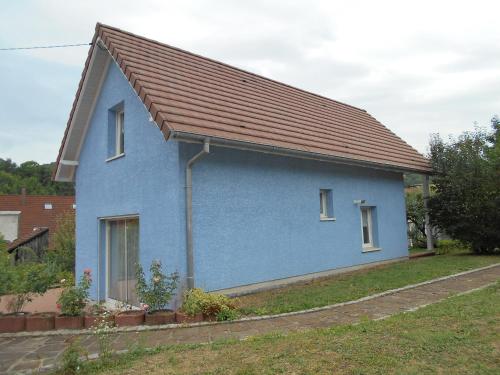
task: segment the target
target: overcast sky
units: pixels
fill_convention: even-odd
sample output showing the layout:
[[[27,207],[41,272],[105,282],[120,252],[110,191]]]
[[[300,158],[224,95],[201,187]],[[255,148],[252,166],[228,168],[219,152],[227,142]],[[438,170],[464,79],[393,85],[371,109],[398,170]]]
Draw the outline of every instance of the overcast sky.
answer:
[[[474,122],[487,127],[493,114],[500,114],[500,2],[496,1],[375,1],[272,1],[166,0],[116,1],[77,0],[3,1],[0,19],[0,48],[90,42],[98,21],[231,64],[310,91],[363,108],[419,151],[426,152],[429,134],[438,132],[443,135],[456,134],[474,127]],[[20,162],[31,160],[45,163],[55,160],[89,47],[74,47],[61,49],[0,52],[0,157]]]

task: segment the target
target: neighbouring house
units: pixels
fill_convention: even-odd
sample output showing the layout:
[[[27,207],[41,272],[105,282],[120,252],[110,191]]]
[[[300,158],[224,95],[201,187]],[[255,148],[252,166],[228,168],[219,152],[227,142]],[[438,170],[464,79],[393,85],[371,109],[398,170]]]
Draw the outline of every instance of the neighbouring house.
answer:
[[[134,272],[136,261],[147,269],[153,259],[161,260],[167,270],[180,272],[183,287],[200,287],[210,291],[237,293],[364,266],[408,257],[406,230],[403,172],[430,173],[430,166],[425,158],[364,110],[295,88],[231,66],[108,26],[98,23],[60,149],[54,178],[59,181],[74,181],[76,185],[77,275],[88,267],[97,273],[91,295],[101,300],[136,303]]]
[[[27,195],[23,189],[23,193],[19,195],[0,195],[0,232],[4,239],[8,241],[8,251],[12,252],[22,246],[32,248],[37,254],[41,254],[50,244],[51,238],[57,227],[58,218],[66,212],[75,212],[75,196]]]

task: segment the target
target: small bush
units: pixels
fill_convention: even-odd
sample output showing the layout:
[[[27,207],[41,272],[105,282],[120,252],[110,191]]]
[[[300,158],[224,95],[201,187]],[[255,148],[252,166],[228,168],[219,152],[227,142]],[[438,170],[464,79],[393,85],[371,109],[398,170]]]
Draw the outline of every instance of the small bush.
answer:
[[[441,255],[446,254],[458,252],[462,252],[469,251],[471,250],[470,246],[469,246],[458,240],[439,240],[436,244],[436,253]]]
[[[185,292],[182,310],[189,315],[194,315],[200,312],[209,317],[215,317],[219,320],[229,320],[237,318],[236,307],[237,300],[232,299],[222,294],[214,293],[208,293],[199,288],[195,288]]]
[[[177,287],[178,277],[178,273],[173,273],[168,276],[163,272],[161,262],[154,260],[150,267],[150,278],[149,282],[146,282],[142,266],[139,264],[136,265],[136,277],[137,281],[136,286],[136,292],[139,300],[146,311],[158,311],[166,308],[172,297]]]
[[[11,264],[1,272],[6,274],[8,286],[7,292],[16,295],[9,303],[9,310],[16,313],[21,312],[27,302],[31,302],[34,295],[41,295],[45,293],[54,281],[54,276],[50,269],[46,264],[34,263],[30,263],[20,264],[15,266]]]
[[[59,270],[74,273],[75,261],[75,214],[72,212],[66,212],[57,218],[57,227],[52,240],[53,244],[46,254],[46,258],[47,262],[56,264]]]
[[[60,369],[61,370],[56,373],[60,373],[66,375],[70,375],[77,374],[83,366],[83,361],[81,360],[81,356],[83,351],[80,345],[78,340],[74,340],[70,344],[65,350],[62,356],[62,365]]]
[[[71,316],[78,316],[82,314],[89,296],[89,290],[91,282],[90,270],[86,269],[77,286],[71,285],[66,281],[62,284],[66,285],[57,302],[61,310],[62,315]]]

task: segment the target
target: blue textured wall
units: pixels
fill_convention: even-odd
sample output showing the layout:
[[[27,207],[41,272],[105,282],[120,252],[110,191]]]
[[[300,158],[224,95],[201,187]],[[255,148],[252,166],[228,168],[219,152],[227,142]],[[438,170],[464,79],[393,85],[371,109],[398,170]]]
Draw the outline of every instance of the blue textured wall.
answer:
[[[96,106],[82,151],[76,176],[77,234],[76,271],[79,276],[85,267],[90,267],[95,273],[97,269],[98,249],[98,218],[117,215],[139,214],[140,226],[140,258],[147,269],[153,259],[160,259],[170,272],[177,270],[184,273],[185,264],[184,249],[179,246],[180,232],[184,224],[179,215],[180,205],[179,194],[183,193],[183,186],[179,181],[178,154],[178,143],[166,141],[155,123],[149,121],[149,115],[118,68],[112,63]],[[108,110],[121,101],[124,101],[125,117],[125,156],[106,163],[108,144]],[[96,296],[96,276],[92,290],[92,297]]]
[[[407,256],[404,191],[402,174],[359,168],[338,166],[331,164],[221,148],[212,148],[212,153],[194,166],[193,188],[194,236],[196,284],[209,290],[214,290],[377,261]],[[365,199],[367,205],[375,205],[377,218],[374,223],[378,228],[377,241],[382,251],[362,253],[360,208],[352,202],[357,199]],[[319,221],[319,189],[332,189],[334,214],[337,221]],[[182,162],[184,166],[186,155],[194,152],[201,146],[181,145]]]
[[[324,163],[213,147],[210,154],[195,164],[193,171],[194,252],[196,285],[209,290],[214,290],[394,258],[407,256],[404,192],[401,174]],[[201,149],[201,145],[167,142],[155,124],[149,121],[149,115],[119,70],[112,64],[101,92],[82,151],[76,178],[77,224],[77,275],[87,266],[97,271],[98,257],[98,218],[117,215],[140,214],[140,260],[146,268],[153,259],[160,259],[169,271],[179,271],[185,277],[184,169],[187,160]],[[125,109],[125,156],[106,163],[108,110],[122,101]],[[376,206],[377,239],[382,251],[362,253],[360,213],[359,207],[353,204],[354,199],[365,199],[367,204]],[[321,222],[319,218],[319,189],[332,189],[334,214],[337,220]],[[96,282],[91,295],[96,297]]]

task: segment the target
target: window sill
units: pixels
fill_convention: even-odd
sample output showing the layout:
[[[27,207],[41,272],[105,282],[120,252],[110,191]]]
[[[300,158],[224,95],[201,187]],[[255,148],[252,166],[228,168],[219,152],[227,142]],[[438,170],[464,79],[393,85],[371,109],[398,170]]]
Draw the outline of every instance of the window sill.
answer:
[[[320,221],[336,221],[336,218],[334,217],[320,217]]]
[[[362,251],[364,253],[377,251],[381,251],[383,249],[379,247],[365,247],[367,248],[363,248]]]
[[[125,153],[122,153],[108,158],[104,161],[109,162],[122,157],[125,156]]]

